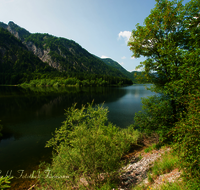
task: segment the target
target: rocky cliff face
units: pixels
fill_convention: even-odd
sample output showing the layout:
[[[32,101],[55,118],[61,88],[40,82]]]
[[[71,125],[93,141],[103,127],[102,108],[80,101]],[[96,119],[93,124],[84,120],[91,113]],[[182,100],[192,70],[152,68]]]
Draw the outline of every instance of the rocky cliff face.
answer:
[[[26,37],[30,35],[30,32],[29,32],[23,28],[22,28],[13,22],[11,21],[7,24],[9,25],[7,25],[3,23],[2,26],[6,29],[18,39],[22,41],[24,41],[25,37]]]
[[[12,34],[18,39],[21,40],[20,36],[18,32],[12,29],[12,26],[8,25],[7,30]]]
[[[57,37],[47,34],[40,34],[38,33],[32,34],[23,28],[17,25],[13,22],[9,22],[7,26],[5,23],[0,22],[0,28],[4,28],[6,29],[25,45],[28,50],[34,53],[42,62],[46,62],[50,66],[60,71],[65,71],[70,73],[73,72],[93,74],[112,75],[110,76],[126,77],[119,70],[115,69],[111,66],[106,65],[103,61],[96,57],[91,54],[77,43],[72,40]]]
[[[62,69],[61,64],[60,66],[59,62],[53,61],[50,55],[49,54],[51,50],[49,49],[51,48],[46,49],[40,48],[35,45],[32,41],[26,41],[25,38],[30,35],[32,34],[26,30],[23,28],[22,28],[13,22],[11,20],[8,24],[8,25],[2,22],[0,22],[0,27],[1,27],[8,30],[8,31],[18,39],[26,46],[28,50],[33,52],[35,55],[41,59],[41,61],[48,63],[49,65],[50,66],[57,69],[57,70],[61,71]],[[62,57],[66,57],[62,52],[59,48],[60,54]],[[3,51],[2,49],[1,51]]]
[[[49,56],[50,50],[50,48],[47,49],[47,50],[40,48],[36,47],[36,46],[33,42],[29,41],[28,42],[24,41],[23,43],[27,48],[30,52],[31,51],[44,62],[48,63],[49,65],[50,66],[57,69],[57,70],[61,71],[62,69],[62,68],[58,62],[53,61],[50,55]]]

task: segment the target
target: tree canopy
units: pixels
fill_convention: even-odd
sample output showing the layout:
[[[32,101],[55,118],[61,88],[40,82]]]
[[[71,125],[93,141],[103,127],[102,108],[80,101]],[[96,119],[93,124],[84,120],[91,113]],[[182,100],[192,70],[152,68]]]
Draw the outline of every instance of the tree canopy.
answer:
[[[200,14],[199,10],[200,0],[192,0],[184,6],[181,1],[156,0],[156,4],[154,9],[152,9],[151,14],[144,20],[144,27],[137,24],[136,29],[132,31],[132,35],[128,43],[128,44],[133,52],[133,56],[138,57],[142,56],[147,57],[145,61],[140,63],[140,67],[144,67],[145,76],[155,85],[154,91],[167,95],[175,101],[181,103],[183,97],[185,98],[199,86],[199,73],[200,69],[199,62],[200,48],[199,44],[200,22]],[[155,71],[157,74],[152,75]]]
[[[146,18],[144,22],[144,27],[137,24],[136,29],[132,31],[132,35],[130,39],[128,44],[133,52],[133,56],[139,58],[137,57],[143,56],[147,58],[139,67],[144,67],[147,77],[151,78],[152,82],[158,86],[163,88],[163,86],[172,81],[178,80],[181,78],[180,73],[184,71],[184,66],[182,66],[186,64],[186,59],[193,57],[190,61],[191,66],[198,65],[199,53],[199,32],[200,28],[199,25],[200,21],[199,16],[199,0],[193,0],[184,6],[182,5],[182,1],[178,1],[156,0],[156,4],[150,15]],[[154,72],[156,71],[159,77],[154,75],[150,75],[150,72]]]
[[[151,10],[150,14],[145,20],[142,26],[136,24],[136,29],[132,31],[132,34],[128,44],[135,58],[143,56],[147,59],[138,66],[143,68],[145,77],[153,84],[152,90],[161,94],[159,97],[153,97],[143,100],[143,111],[135,115],[135,125],[147,132],[156,132],[162,137],[159,139],[171,139],[174,144],[176,144],[175,149],[181,156],[180,160],[187,162],[187,168],[185,164],[182,169],[187,170],[188,174],[199,179],[200,173],[200,146],[198,138],[200,134],[200,126],[199,113],[200,101],[199,97],[200,91],[200,7],[200,0],[193,0],[183,5],[182,1],[156,0],[155,8]]]

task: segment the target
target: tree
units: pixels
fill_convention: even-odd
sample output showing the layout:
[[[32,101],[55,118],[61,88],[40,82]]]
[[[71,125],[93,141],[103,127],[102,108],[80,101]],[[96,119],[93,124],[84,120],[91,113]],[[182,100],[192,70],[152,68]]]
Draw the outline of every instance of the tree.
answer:
[[[179,114],[186,110],[186,106],[185,102],[189,102],[189,93],[192,93],[199,85],[199,81],[200,61],[199,57],[200,53],[199,42],[200,25],[199,18],[199,10],[200,0],[192,0],[184,6],[181,1],[156,0],[156,4],[154,9],[152,9],[151,14],[144,20],[144,26],[136,25],[136,30],[133,30],[128,44],[133,52],[133,56],[137,58],[141,56],[147,57],[145,61],[140,63],[140,67],[144,67],[144,71],[146,78],[154,84],[154,91],[162,93],[170,98],[173,111],[173,119],[175,123],[178,120]],[[155,72],[157,74],[151,74]]]
[[[137,114],[135,118],[135,125],[140,127],[146,132],[156,132],[163,137],[163,135],[172,141],[174,145],[173,147],[175,151],[179,156],[180,161],[182,168],[185,172],[186,177],[192,178],[191,182],[200,182],[200,174],[200,140],[199,142],[200,130],[199,110],[200,104],[200,55],[200,0],[192,0],[184,6],[181,1],[156,0],[156,4],[150,15],[144,20],[144,26],[137,25],[136,30],[134,30],[128,44],[133,52],[133,56],[138,57],[143,56],[147,58],[139,67],[144,67],[145,76],[154,84],[152,90],[161,93],[161,97],[149,98],[144,101],[143,111]]]

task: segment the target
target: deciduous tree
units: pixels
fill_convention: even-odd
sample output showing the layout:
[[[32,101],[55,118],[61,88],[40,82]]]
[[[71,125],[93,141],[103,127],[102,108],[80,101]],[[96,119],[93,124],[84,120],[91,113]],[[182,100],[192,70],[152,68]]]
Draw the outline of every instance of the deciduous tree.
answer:
[[[189,93],[193,93],[199,85],[199,81],[200,61],[199,57],[200,53],[199,37],[200,29],[199,19],[200,15],[200,0],[192,0],[184,6],[181,1],[156,0],[156,4],[154,9],[152,9],[151,14],[145,19],[143,27],[137,24],[136,29],[132,31],[132,35],[128,43],[128,44],[133,52],[133,56],[137,58],[141,56],[146,57],[146,60],[139,66],[144,68],[145,75],[154,85],[154,90],[168,96],[171,100],[171,104],[173,109],[174,121],[176,123],[179,114],[185,110],[185,102],[188,102]]]

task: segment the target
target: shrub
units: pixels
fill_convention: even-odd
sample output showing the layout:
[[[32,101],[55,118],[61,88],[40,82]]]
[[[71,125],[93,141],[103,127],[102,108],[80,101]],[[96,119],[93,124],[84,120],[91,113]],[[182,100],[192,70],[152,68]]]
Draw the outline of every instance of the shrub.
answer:
[[[173,118],[172,117],[172,109],[170,101],[166,96],[158,96],[154,95],[156,96],[151,96],[147,98],[142,98],[142,110],[135,114],[134,120],[135,122],[134,124],[136,128],[140,128],[141,131],[146,133],[147,134],[155,133],[159,134],[160,140],[163,140],[167,134],[173,126],[171,122],[172,122]]]
[[[66,119],[60,129],[56,129],[55,133],[52,139],[47,143],[46,147],[53,147],[55,152],[54,153],[51,166],[46,166],[47,170],[51,171],[51,178],[41,178],[41,184],[57,189],[78,188],[80,189],[86,187],[90,189],[101,187],[105,182],[108,184],[120,174],[117,171],[120,167],[122,163],[121,158],[130,148],[131,144],[136,143],[139,136],[139,133],[133,129],[133,126],[129,126],[128,129],[121,129],[110,123],[108,123],[107,117],[108,109],[102,106],[92,107],[92,105],[88,105],[87,110],[85,106],[80,109],[76,109],[75,105],[66,111]],[[58,176],[56,180],[54,176]],[[43,175],[47,175],[44,172]]]
[[[158,149],[159,146],[157,144],[153,143],[152,145],[144,149],[144,152],[147,153],[153,150]]]
[[[188,113],[186,117],[181,119],[176,125],[173,131],[174,138],[176,143],[175,144],[173,148],[177,153],[179,156],[182,167],[187,177],[196,178],[200,179],[200,137],[200,97],[199,99],[200,95],[198,92],[196,95],[191,95],[188,109],[187,111]]]
[[[11,177],[6,176],[8,177],[6,177],[0,176],[0,189],[3,189],[11,187],[7,184],[9,184],[11,179],[13,178]]]
[[[66,85],[76,85],[76,84],[78,80],[79,79],[73,78],[69,78],[65,80],[64,83]]]

